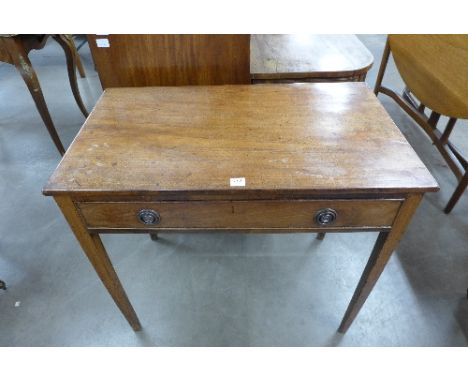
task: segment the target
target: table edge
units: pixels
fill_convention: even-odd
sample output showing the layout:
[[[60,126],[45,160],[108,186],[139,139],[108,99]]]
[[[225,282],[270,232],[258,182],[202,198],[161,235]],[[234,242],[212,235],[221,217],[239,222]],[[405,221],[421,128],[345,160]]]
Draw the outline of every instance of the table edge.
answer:
[[[47,185],[42,189],[42,194],[46,196],[64,195],[75,196],[145,196],[155,196],[159,197],[170,196],[187,197],[199,195],[211,196],[244,197],[261,196],[266,199],[283,196],[292,197],[298,197],[306,195],[313,197],[321,197],[349,195],[357,195],[377,197],[384,197],[390,195],[401,195],[417,193],[436,192],[441,189],[436,182],[435,184],[416,188],[389,188],[355,189],[351,188],[341,189],[260,189],[216,189],[184,190],[115,190],[103,189],[99,190],[91,189],[73,190],[49,188]]]
[[[345,70],[335,71],[325,71],[303,72],[274,72],[270,73],[260,72],[251,72],[251,79],[289,79],[326,78],[331,78],[354,77],[359,76],[365,74],[370,70],[373,65],[374,61],[373,60],[368,64],[360,68],[356,69]]]

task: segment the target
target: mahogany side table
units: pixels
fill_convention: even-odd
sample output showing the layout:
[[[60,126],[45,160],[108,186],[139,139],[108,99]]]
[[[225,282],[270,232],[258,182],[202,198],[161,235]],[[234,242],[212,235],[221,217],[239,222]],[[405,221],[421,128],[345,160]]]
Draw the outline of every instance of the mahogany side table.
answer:
[[[43,190],[44,194],[53,196],[101,280],[134,330],[141,330],[141,325],[101,242],[100,233],[156,233],[169,231],[304,232],[380,231],[378,238],[338,331],[345,332],[353,321],[383,270],[425,192],[438,190],[438,185],[372,92],[362,82],[345,83],[239,85],[180,87],[113,88],[106,90]]]

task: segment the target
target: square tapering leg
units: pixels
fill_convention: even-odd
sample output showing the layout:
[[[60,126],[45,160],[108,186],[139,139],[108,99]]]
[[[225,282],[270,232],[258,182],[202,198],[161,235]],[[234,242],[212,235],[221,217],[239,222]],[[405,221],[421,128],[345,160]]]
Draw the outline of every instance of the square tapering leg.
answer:
[[[141,330],[141,325],[137,316],[123,288],[111,262],[98,234],[89,233],[74,203],[69,197],[63,196],[56,196],[55,199],[81,246],[98,275],[112,297],[114,301],[125,317],[131,326],[136,331]]]
[[[385,267],[391,255],[398,244],[418,205],[422,197],[419,193],[408,197],[400,208],[392,228],[389,232],[381,232],[379,235],[369,259],[345,314],[338,330],[340,333],[345,333],[352,323],[369,295]]]

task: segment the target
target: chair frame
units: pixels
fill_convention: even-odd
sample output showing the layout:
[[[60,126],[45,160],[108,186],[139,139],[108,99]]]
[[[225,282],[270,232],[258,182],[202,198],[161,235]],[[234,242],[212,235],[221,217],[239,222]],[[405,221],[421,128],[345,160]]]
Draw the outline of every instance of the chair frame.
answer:
[[[82,100],[77,81],[76,70],[78,69],[82,78],[85,74],[83,68],[80,69],[81,62],[71,35],[59,34],[53,35],[13,35],[9,37],[0,36],[0,51],[5,55],[0,55],[1,61],[14,65],[22,77],[33,99],[37,109],[48,131],[51,138],[61,156],[65,153],[65,149],[60,139],[48,109],[39,81],[38,77],[30,61],[28,56],[31,50],[39,50],[43,48],[50,36],[59,44],[65,53],[68,75],[71,89],[76,102],[83,115],[87,117],[89,114]]]
[[[374,90],[375,95],[382,93],[390,97],[419,125],[432,141],[459,182],[457,187],[451,197],[444,210],[446,214],[450,213],[458,201],[468,185],[468,158],[461,153],[449,139],[455,125],[457,119],[449,116],[449,120],[442,134],[437,128],[437,124],[441,115],[435,111],[431,111],[429,118],[425,113],[426,106],[416,100],[408,88],[405,88],[402,95],[397,94],[396,92],[382,85],[382,81],[384,76],[391,50],[388,38],[387,39]]]

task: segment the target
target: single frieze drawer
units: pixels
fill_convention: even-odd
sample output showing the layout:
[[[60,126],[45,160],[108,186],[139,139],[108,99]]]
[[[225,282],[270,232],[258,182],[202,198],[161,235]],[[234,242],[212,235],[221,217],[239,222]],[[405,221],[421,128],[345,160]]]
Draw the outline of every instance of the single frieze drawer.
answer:
[[[281,229],[349,228],[387,228],[391,227],[402,201],[397,199],[387,200],[281,200],[257,201],[215,201],[211,202],[197,201],[169,202],[80,202],[78,207],[87,224],[90,229],[205,229]]]

